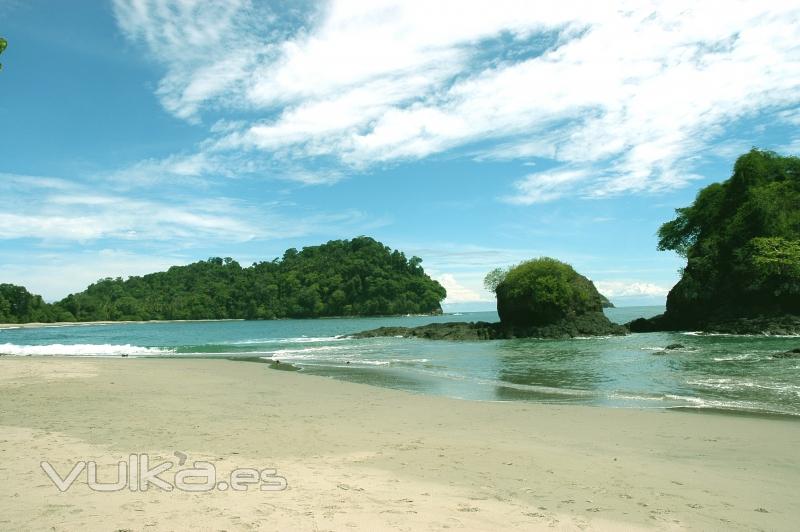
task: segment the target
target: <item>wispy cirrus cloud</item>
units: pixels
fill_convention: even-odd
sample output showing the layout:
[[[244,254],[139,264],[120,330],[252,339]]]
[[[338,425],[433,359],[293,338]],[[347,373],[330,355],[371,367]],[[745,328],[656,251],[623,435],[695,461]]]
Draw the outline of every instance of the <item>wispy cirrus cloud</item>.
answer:
[[[685,2],[619,2],[614,6],[567,1],[545,6],[525,1],[475,2],[375,2],[331,1],[278,14],[263,4],[241,0],[210,3],[194,1],[115,0],[115,12],[121,29],[132,41],[142,43],[167,68],[157,92],[165,108],[180,118],[198,121],[202,116],[229,112],[246,118],[212,133],[199,149],[216,157],[247,159],[254,169],[270,168],[276,176],[312,183],[336,181],[341,175],[463,148],[474,158],[526,161],[546,158],[554,169],[520,178],[515,204],[549,201],[564,195],[598,197],[682,187],[695,178],[696,162],[739,120],[765,113],[776,120],[794,120],[800,96],[800,10],[794,2],[739,1],[728,4]]]
[[[337,212],[300,212],[280,203],[254,205],[244,200],[224,197],[194,197],[170,196],[157,199],[118,193],[113,187],[100,187],[57,178],[0,174],[0,239],[31,238],[49,242],[89,242],[111,239],[119,241],[164,242],[180,247],[217,242],[232,243],[266,239],[295,237],[316,233],[326,233],[333,228],[357,230],[382,224],[356,209]]]
[[[587,179],[588,173],[584,170],[557,170],[555,171],[533,173],[516,182],[514,186],[516,193],[502,198],[509,203],[526,205],[551,201],[569,193],[575,183],[579,183]]]

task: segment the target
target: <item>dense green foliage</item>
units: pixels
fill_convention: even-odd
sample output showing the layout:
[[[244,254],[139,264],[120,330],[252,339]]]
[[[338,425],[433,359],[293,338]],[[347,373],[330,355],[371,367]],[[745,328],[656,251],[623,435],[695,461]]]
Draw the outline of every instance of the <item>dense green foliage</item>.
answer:
[[[506,277],[512,267],[503,268],[499,267],[492,270],[485,275],[483,283],[486,289],[492,292],[496,292],[498,287]],[[601,302],[603,308],[614,308],[614,304],[604,295],[600,294]]]
[[[569,265],[551,258],[540,258],[524,262],[508,270],[495,288],[501,322],[514,325],[527,326],[539,326],[588,313],[602,311],[602,299],[591,281],[579,274]]]
[[[496,292],[498,285],[503,281],[510,269],[511,268],[501,268],[499,267],[492,270],[485,275],[483,283],[486,289],[492,292]]]
[[[440,302],[446,295],[445,289],[425,273],[418,257],[407,258],[402,252],[394,251],[369,237],[359,237],[351,240],[337,240],[318,246],[287,250],[281,259],[257,263],[244,268],[230,258],[215,258],[143,276],[99,280],[80,293],[73,294],[52,306],[54,316],[81,321],[113,320],[206,319],[244,318],[257,319],[380,315],[441,312]]]
[[[7,46],[7,42],[6,39],[0,37],[0,54],[2,54],[5,50]],[[0,70],[2,70],[2,63],[0,63]]]
[[[800,159],[754,149],[739,158],[735,164],[732,177],[724,182],[710,185],[700,191],[692,205],[677,210],[677,217],[659,229],[659,249],[677,251],[688,259],[681,279],[668,296],[667,313],[687,323],[694,323],[711,317],[753,316],[760,314],[800,313]]]
[[[67,313],[44,302],[40,296],[29,293],[24,287],[8,284],[0,284],[0,323],[14,323],[47,322],[58,321],[62,319],[69,321],[74,318]]]

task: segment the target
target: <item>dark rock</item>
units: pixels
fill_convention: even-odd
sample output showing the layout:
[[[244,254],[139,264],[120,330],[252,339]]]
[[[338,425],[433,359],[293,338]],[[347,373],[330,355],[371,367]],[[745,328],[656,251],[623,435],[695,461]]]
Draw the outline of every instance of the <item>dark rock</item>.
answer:
[[[638,333],[664,331],[671,331],[680,330],[680,328],[676,327],[667,317],[664,313],[650,318],[639,318],[626,324],[630,331]]]
[[[301,369],[293,364],[287,363],[282,363],[279,361],[275,361],[274,363],[270,363],[268,367],[271,369],[285,371],[298,371]]]
[[[662,314],[649,319],[641,318],[631,321],[627,325],[631,332],[645,332],[691,330],[699,330],[711,333],[739,335],[793,335],[800,334],[800,316],[788,315],[745,317],[732,318],[712,316],[700,322],[686,323],[666,314]]]
[[[773,353],[772,358],[780,359],[781,358],[800,358],[800,348],[796,348],[791,350],[780,353],[774,354]]]
[[[536,326],[519,326],[485,322],[459,322],[437,323],[413,328],[401,327],[383,327],[354,334],[352,338],[392,337],[419,338],[437,340],[471,341],[522,338],[537,338],[562,339],[586,336],[601,336],[624,335],[628,332],[625,327],[611,322],[601,313],[588,313],[569,320],[561,320],[548,325]]]
[[[403,327],[383,327],[354,334],[352,337],[357,338],[386,337],[403,337],[407,338],[414,337],[428,339],[467,340],[486,340],[500,338],[499,323],[477,322],[449,322],[431,324],[413,328]]]
[[[686,347],[683,345],[678,343],[674,343],[674,344],[667,345],[664,349],[665,350],[672,350],[679,349],[683,349]]]

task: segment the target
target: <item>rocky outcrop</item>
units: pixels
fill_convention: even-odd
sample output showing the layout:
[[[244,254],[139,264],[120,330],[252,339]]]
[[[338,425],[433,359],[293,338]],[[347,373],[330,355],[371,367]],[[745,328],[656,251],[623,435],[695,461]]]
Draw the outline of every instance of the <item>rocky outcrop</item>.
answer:
[[[643,332],[693,330],[700,330],[708,333],[742,335],[795,335],[800,334],[800,316],[793,315],[763,316],[748,318],[718,318],[710,317],[705,320],[694,320],[689,323],[682,320],[677,320],[667,313],[647,319],[640,318],[627,324],[631,332]]]
[[[414,328],[396,327],[384,327],[355,334],[354,338],[366,338],[380,336],[411,337],[442,340],[485,340],[523,338],[545,338],[560,339],[587,336],[627,335],[627,328],[611,322],[602,312],[604,298],[599,293],[591,281],[578,273],[569,265],[550,258],[541,258],[522,263],[502,273],[503,278],[495,286],[498,312],[501,321],[497,323],[481,322],[456,322],[431,324]]]
[[[539,326],[516,326],[485,322],[461,322],[437,323],[413,328],[401,327],[383,327],[354,334],[352,338],[391,337],[418,338],[439,340],[471,341],[522,338],[563,339],[578,337],[624,335],[629,331],[625,327],[611,322],[601,313],[590,313],[568,320],[560,320],[555,323]]]
[[[730,178],[720,183],[713,183],[700,190],[691,205],[676,210],[676,218],[660,226],[658,249],[674,251],[687,258],[680,279],[668,294],[665,314],[653,318],[635,320],[628,325],[633,332],[681,330],[699,330],[712,333],[741,334],[796,334],[800,332],[800,185],[800,157],[784,157],[771,152],[754,149],[737,159]]]
[[[800,358],[800,348],[796,348],[794,349],[772,355],[772,358],[780,359],[783,358]]]

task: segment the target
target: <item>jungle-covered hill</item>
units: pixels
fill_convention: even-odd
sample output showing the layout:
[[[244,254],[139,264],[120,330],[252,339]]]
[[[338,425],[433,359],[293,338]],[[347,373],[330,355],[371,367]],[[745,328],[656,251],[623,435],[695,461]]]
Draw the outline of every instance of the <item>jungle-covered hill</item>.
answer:
[[[89,286],[85,291],[71,295],[56,303],[48,304],[23,288],[12,285],[0,285],[0,323],[72,321],[209,319],[262,319],[343,316],[365,316],[441,312],[440,302],[447,296],[445,289],[425,273],[418,257],[407,258],[404,253],[394,250],[371,238],[362,236],[349,240],[335,240],[322,245],[286,250],[282,258],[243,267],[231,258],[213,258],[184,266],[175,266],[166,271],[127,278],[103,279]]]
[[[703,188],[690,206],[678,209],[676,218],[664,224],[659,231],[659,249],[676,251],[688,259],[681,278],[668,294],[666,314],[649,320],[639,320],[630,324],[632,330],[697,329],[749,333],[754,325],[759,332],[786,332],[788,317],[800,315],[800,158],[781,156],[772,152],[754,149],[738,158],[729,179]],[[770,320],[780,326],[775,330],[769,325]]]

